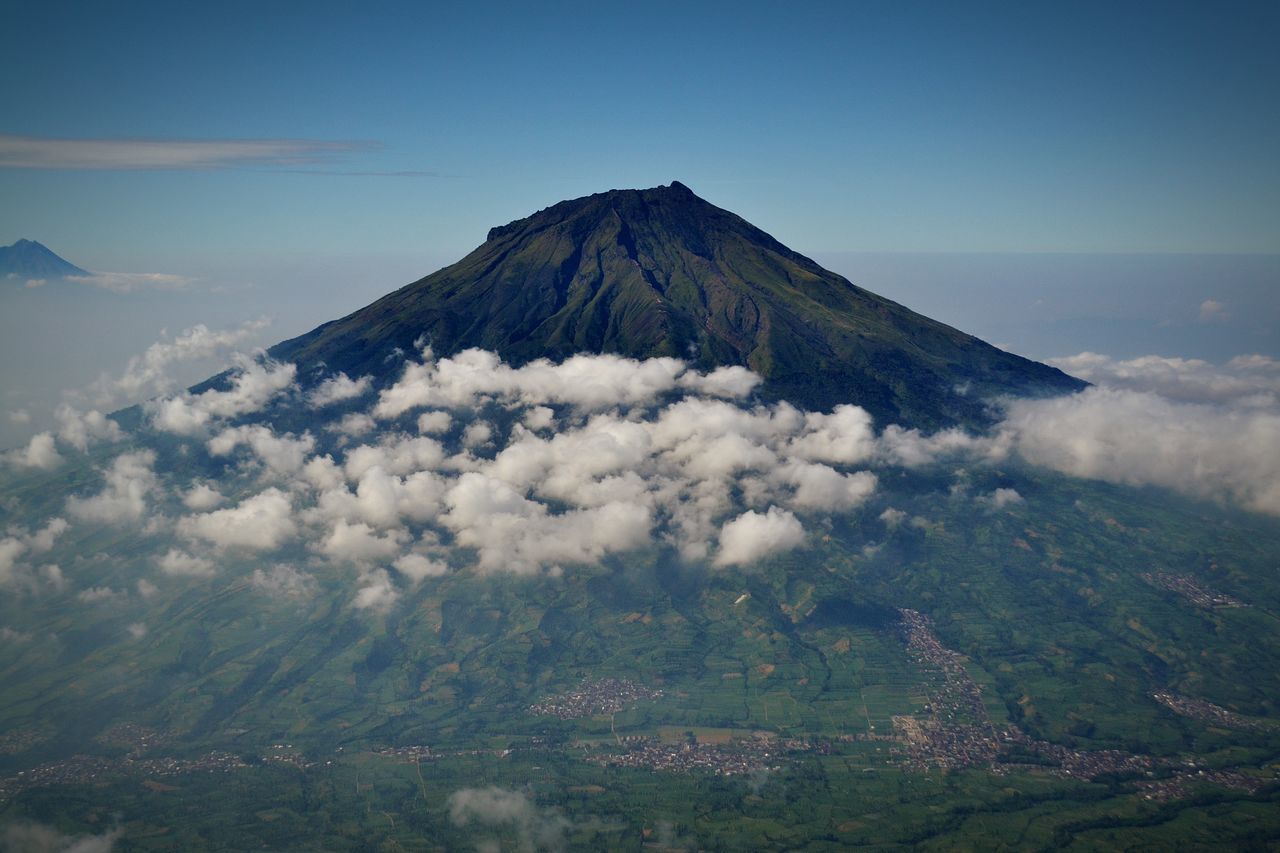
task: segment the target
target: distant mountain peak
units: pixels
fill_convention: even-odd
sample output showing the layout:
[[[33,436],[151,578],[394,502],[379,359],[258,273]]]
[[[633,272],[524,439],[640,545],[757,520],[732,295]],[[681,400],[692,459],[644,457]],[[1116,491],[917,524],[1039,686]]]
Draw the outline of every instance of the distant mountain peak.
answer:
[[[495,351],[513,365],[543,357],[561,359],[580,352],[621,354],[637,358],[673,355],[702,368],[742,364],[764,377],[763,394],[818,409],[851,402],[867,408],[880,422],[932,428],[959,424],[975,426],[990,422],[989,400],[995,396],[1064,393],[1084,386],[1056,369],[1008,353],[861,288],[794,251],[740,217],[705,201],[680,182],[648,189],[617,189],[561,202],[489,231],[487,241],[460,261],[395,292],[356,313],[273,348],[274,357],[298,362],[304,373],[322,363],[334,370],[382,376],[388,355],[425,336],[438,356],[474,347]]]
[[[28,279],[57,278],[72,276],[90,275],[87,271],[63,259],[38,241],[23,238],[8,246],[0,247],[0,277],[11,276]]]

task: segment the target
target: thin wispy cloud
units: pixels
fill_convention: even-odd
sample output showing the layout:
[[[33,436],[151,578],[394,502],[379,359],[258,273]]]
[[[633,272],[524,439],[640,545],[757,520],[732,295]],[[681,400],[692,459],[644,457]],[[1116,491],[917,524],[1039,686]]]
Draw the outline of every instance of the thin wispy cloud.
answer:
[[[67,276],[66,280],[88,285],[118,293],[127,293],[145,290],[180,290],[188,287],[194,282],[192,278],[175,274],[157,273],[100,272],[84,276]],[[27,287],[33,286],[28,282]]]
[[[304,171],[308,173],[410,176],[427,176],[433,173],[416,171],[328,170],[323,166],[344,164],[343,156],[379,149],[380,143],[365,141],[270,139],[61,138],[0,134],[0,168],[20,169],[119,170],[207,170],[256,167],[268,170]]]
[[[347,170],[327,168],[315,168],[311,169],[274,169],[264,170],[278,173],[301,174],[352,177],[413,177],[456,178],[460,175],[423,170]]]
[[[1224,322],[1230,319],[1230,315],[1222,303],[1213,299],[1206,299],[1201,304],[1199,310],[1199,321],[1202,323],[1213,323]]]

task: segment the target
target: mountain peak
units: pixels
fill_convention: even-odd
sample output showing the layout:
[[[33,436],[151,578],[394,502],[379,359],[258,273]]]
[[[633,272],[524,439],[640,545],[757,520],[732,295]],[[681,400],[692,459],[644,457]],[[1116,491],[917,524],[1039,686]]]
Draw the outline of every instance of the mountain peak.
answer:
[[[543,225],[586,217],[606,215],[611,211],[620,215],[633,213],[651,204],[681,205],[693,202],[712,208],[710,204],[696,195],[686,185],[674,180],[669,186],[659,186],[647,189],[614,189],[575,199],[563,201],[530,215],[490,229],[486,239],[490,241],[519,231],[531,225]]]
[[[639,358],[667,356],[688,360],[701,369],[741,364],[764,376],[763,395],[817,409],[856,402],[882,422],[924,427],[984,424],[991,418],[986,401],[993,396],[1056,393],[1079,389],[1083,384],[1053,368],[1012,355],[858,287],[790,249],[740,217],[700,198],[675,180],[670,186],[610,191],[561,202],[489,231],[487,241],[465,258],[350,315],[272,349],[275,357],[299,362],[304,371],[323,362],[330,369],[379,375],[389,354],[425,336],[439,356],[475,346],[493,351],[514,365],[543,357],[561,359],[580,352],[613,353]]]
[[[0,277],[11,276],[30,279],[51,278],[89,274],[84,270],[60,257],[41,243],[29,239],[23,238],[8,246],[0,247]]]

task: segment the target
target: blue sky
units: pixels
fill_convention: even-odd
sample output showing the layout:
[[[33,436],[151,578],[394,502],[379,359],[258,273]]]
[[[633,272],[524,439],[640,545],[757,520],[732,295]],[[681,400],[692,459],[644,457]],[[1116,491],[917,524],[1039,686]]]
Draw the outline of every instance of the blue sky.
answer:
[[[1280,4],[1260,3],[802,3],[791,9],[775,3],[504,4],[71,3],[9,4],[0,36],[4,133],[76,140],[290,140],[307,155],[224,162],[216,168],[132,170],[0,168],[0,242],[33,235],[98,265],[177,264],[206,255],[369,252],[458,254],[480,242],[486,228],[559,200],[609,188],[683,181],[711,200],[745,215],[788,243],[809,251],[1271,252],[1280,250]]]
[[[0,243],[32,237],[92,271],[163,273],[190,282],[184,290],[69,297],[29,292],[6,306],[4,362],[29,362],[30,347],[56,340],[61,362],[77,360],[70,338],[80,334],[97,370],[197,321],[227,327],[264,314],[275,321],[260,343],[294,335],[456,259],[483,241],[487,229],[564,199],[612,188],[654,186],[676,179],[863,285],[1037,359],[1097,348],[1119,355],[1154,351],[1222,359],[1241,351],[1280,353],[1280,2],[686,3],[397,4],[8,2],[0,20]],[[0,375],[8,406],[34,399],[34,378]],[[1223,307],[1204,322],[1206,301]]]

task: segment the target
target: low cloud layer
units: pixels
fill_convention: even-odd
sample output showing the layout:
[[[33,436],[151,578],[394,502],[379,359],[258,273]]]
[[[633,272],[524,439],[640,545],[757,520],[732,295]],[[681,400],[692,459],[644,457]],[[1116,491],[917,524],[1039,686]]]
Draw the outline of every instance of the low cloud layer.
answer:
[[[637,360],[592,355],[513,368],[478,350],[436,361],[428,350],[407,363],[400,379],[376,395],[368,379],[333,376],[303,395],[293,365],[245,360],[219,389],[157,398],[145,406],[152,428],[175,436],[186,454],[202,454],[225,472],[214,481],[206,474],[169,481],[156,473],[150,451],[123,452],[102,470],[102,485],[67,501],[68,518],[83,524],[150,524],[158,538],[151,562],[156,584],[213,577],[227,561],[274,560],[271,568],[255,568],[249,586],[275,598],[303,598],[316,588],[311,569],[324,564],[351,580],[351,606],[375,614],[397,606],[405,591],[429,579],[462,569],[484,573],[557,574],[571,567],[599,564],[610,555],[661,545],[675,549],[687,560],[723,567],[746,566],[807,544],[808,526],[861,506],[877,491],[877,475],[866,469],[884,453],[867,412],[849,405],[827,413],[804,412],[787,404],[755,405],[743,401],[760,379],[739,368],[701,373],[674,359]],[[316,435],[279,432],[258,414],[281,399],[317,410]],[[159,349],[133,371],[140,387],[171,356]],[[345,404],[326,424],[324,410],[339,402]],[[177,517],[156,515],[162,502]]]
[[[33,822],[20,822],[7,825],[0,833],[0,851],[7,853],[108,853],[115,848],[115,843],[124,832],[117,828],[100,835],[66,835],[52,827]]]
[[[175,370],[205,361],[214,369],[220,359],[231,358],[238,372],[237,387],[245,393],[244,399],[231,398],[225,393],[194,397],[184,395],[166,400],[164,410],[152,412],[173,430],[195,435],[216,417],[227,417],[254,410],[273,395],[251,385],[261,374],[280,391],[292,383],[292,373],[273,375],[272,370],[280,366],[256,364],[252,358],[234,351],[269,324],[260,318],[226,330],[212,330],[200,323],[171,338],[165,337],[129,360],[123,372],[115,377],[104,373],[86,387],[62,392],[64,400],[53,409],[54,428],[34,434],[24,446],[0,453],[0,464],[15,468],[51,470],[64,463],[63,451],[85,451],[98,442],[121,442],[126,436],[119,424],[105,413],[144,399],[172,393],[178,385]],[[26,410],[19,410],[8,415],[13,423],[29,423],[32,415]]]
[[[1030,462],[1068,474],[1126,484],[1163,486],[1196,497],[1230,502],[1254,511],[1280,515],[1280,362],[1262,355],[1240,356],[1221,366],[1199,360],[1149,356],[1122,361],[1091,352],[1054,361],[1059,367],[1098,385],[1072,396],[1043,400],[1021,400],[1010,403],[1001,430],[1003,441]]]
[[[1150,355],[1128,360],[1118,360],[1098,353],[1086,352],[1078,355],[1052,360],[1052,364],[1081,379],[1109,388],[1153,393],[1174,402],[1226,405],[1259,410],[1280,408],[1280,361],[1261,355],[1238,356],[1221,367],[1202,360]]]
[[[117,293],[127,293],[145,290],[180,290],[188,287],[195,281],[189,277],[179,275],[162,273],[97,272],[87,275],[74,275],[65,277],[68,281],[91,286]]]
[[[742,565],[804,544],[803,516],[849,510],[867,501],[877,485],[873,473],[847,468],[868,461],[875,449],[870,417],[854,406],[826,414],[805,413],[785,404],[747,408],[732,398],[748,394],[760,378],[736,367],[701,374],[675,359],[632,360],[613,356],[578,356],[561,363],[537,362],[515,369],[489,353],[475,350],[437,361],[428,350],[372,402],[370,422],[344,434],[363,442],[346,444],[340,452],[308,457],[311,439],[277,435],[264,426],[241,426],[216,434],[207,445],[211,453],[231,458],[250,449],[269,475],[285,478],[279,495],[292,494],[298,512],[274,514],[269,521],[282,527],[297,517],[315,554],[358,571],[362,607],[386,607],[392,600],[388,577],[410,584],[448,571],[450,546],[472,551],[470,561],[479,572],[558,572],[565,566],[598,563],[608,555],[666,542],[694,561],[730,549],[719,565]],[[231,508],[178,521],[180,535],[227,548]],[[307,400],[313,407],[360,397],[369,392],[366,383],[338,375],[320,384]],[[501,415],[496,421],[477,417],[482,410]]]
[[[1280,368],[1265,356],[1242,357],[1225,366],[1155,357],[1119,362],[1089,353],[1060,361],[1099,384],[1080,393],[1051,399],[1005,401],[1004,420],[982,436],[955,429],[926,433],[890,424],[878,432],[867,411],[851,404],[811,413],[785,403],[759,404],[750,395],[759,377],[736,368],[700,373],[677,359],[632,360],[606,354],[512,367],[479,350],[437,360],[428,349],[405,363],[401,376],[378,392],[366,377],[333,376],[304,393],[293,365],[245,359],[218,389],[157,398],[145,407],[152,426],[193,463],[189,474],[156,470],[157,456],[150,450],[126,450],[98,468],[100,481],[87,483],[44,528],[11,531],[0,540],[0,584],[32,594],[61,591],[69,582],[47,552],[71,525],[129,525],[153,538],[148,589],[217,576],[226,565],[254,563],[249,588],[282,601],[308,598],[318,587],[317,574],[347,580],[349,605],[368,614],[386,613],[422,582],[457,571],[553,575],[648,547],[670,548],[684,560],[721,570],[740,569],[810,545],[814,531],[872,501],[894,468],[985,465],[1015,457],[1074,476],[1162,487],[1280,515]],[[57,436],[19,450],[17,464],[52,464],[112,433],[109,420],[71,411]],[[954,491],[989,512],[1019,512],[1028,498],[1004,486],[989,492]],[[292,412],[308,410],[309,433],[282,432],[272,425],[280,401]],[[131,595],[99,582],[68,590],[86,603],[108,603]],[[159,349],[131,372],[141,388],[176,354]],[[215,345],[202,331],[173,344],[188,351]],[[880,506],[875,512],[887,528],[906,523],[905,513]]]
[[[157,559],[157,564],[161,571],[168,575],[185,576],[206,576],[214,574],[216,570],[215,565],[212,560],[199,556],[195,556],[176,548],[171,548],[163,555]]]
[[[1032,463],[1075,476],[1134,485],[1158,485],[1198,497],[1227,500],[1256,511],[1280,515],[1280,412],[1176,402],[1151,392],[1095,387],[1070,397],[1011,403],[1002,428],[1019,454]]]

